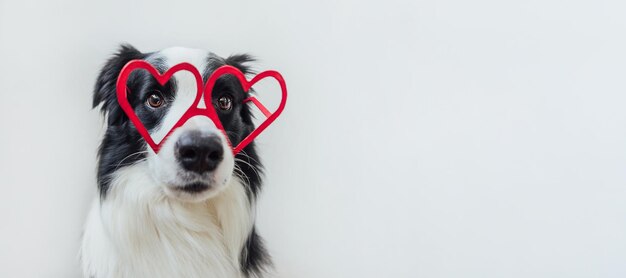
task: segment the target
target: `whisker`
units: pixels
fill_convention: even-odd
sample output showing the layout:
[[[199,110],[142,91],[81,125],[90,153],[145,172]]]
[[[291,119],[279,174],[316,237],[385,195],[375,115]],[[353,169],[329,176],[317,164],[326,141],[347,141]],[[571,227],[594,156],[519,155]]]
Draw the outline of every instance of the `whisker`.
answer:
[[[145,160],[145,158],[131,163],[122,165],[123,162],[127,159],[133,156],[139,155],[141,154],[148,153],[148,151],[138,151],[140,152],[136,152],[129,155],[124,158],[116,165],[115,169],[116,171],[119,167],[124,166],[132,165],[138,162]]]
[[[253,165],[241,159],[237,158],[235,158],[236,163],[237,162],[240,162],[250,167],[256,175],[259,180],[261,179],[260,175],[257,168]]]
[[[244,156],[248,159],[248,161],[249,163],[251,158],[255,163],[260,164],[261,164],[260,162],[249,155],[243,150],[242,151],[241,149],[240,154]]]
[[[239,166],[235,164],[235,172],[234,172],[237,177],[242,181],[240,182],[246,182],[247,180],[247,184],[250,185],[250,181],[249,178],[242,170]],[[244,179],[245,177],[246,181],[244,181]]]

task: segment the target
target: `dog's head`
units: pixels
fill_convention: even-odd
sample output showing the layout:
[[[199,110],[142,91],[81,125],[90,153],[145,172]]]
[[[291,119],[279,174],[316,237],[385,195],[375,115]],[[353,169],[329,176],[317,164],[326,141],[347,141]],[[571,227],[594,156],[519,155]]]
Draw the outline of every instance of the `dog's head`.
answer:
[[[144,59],[162,72],[179,63],[186,62],[195,66],[202,73],[204,82],[212,72],[223,65],[231,65],[245,73],[249,73],[248,63],[253,60],[247,55],[237,55],[221,58],[210,52],[195,49],[171,48],[151,53],[143,53],[126,44],[106,63],[96,82],[93,105],[100,106],[106,117],[107,129],[99,151],[98,181],[102,198],[106,195],[115,171],[140,164],[151,180],[145,184],[161,188],[166,195],[188,201],[201,201],[216,195],[227,186],[233,177],[242,179],[250,194],[255,194],[260,182],[258,172],[260,164],[252,143],[235,157],[224,135],[209,118],[202,116],[193,117],[166,138],[157,154],[152,151],[118,104],[115,87],[118,75],[125,64],[134,59]],[[161,85],[146,70],[137,70],[130,75],[127,84],[129,90],[128,99],[135,112],[156,142],[160,141],[194,101],[197,91],[195,79],[190,72],[176,72],[166,84]],[[230,141],[235,146],[254,129],[251,112],[243,101],[247,96],[238,80],[232,76],[226,75],[219,78],[215,84],[211,100]]]

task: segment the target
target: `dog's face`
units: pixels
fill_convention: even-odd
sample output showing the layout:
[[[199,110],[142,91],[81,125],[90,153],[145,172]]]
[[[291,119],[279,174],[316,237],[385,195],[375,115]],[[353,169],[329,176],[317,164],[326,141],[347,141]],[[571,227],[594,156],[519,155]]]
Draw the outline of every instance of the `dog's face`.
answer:
[[[228,185],[233,175],[249,177],[243,167],[238,167],[237,158],[233,155],[229,140],[235,145],[254,129],[249,108],[242,101],[247,97],[238,80],[232,76],[224,76],[219,78],[214,87],[211,101],[229,138],[224,135],[209,118],[202,116],[193,117],[171,133],[163,143],[158,154],[152,151],[120,108],[115,97],[115,82],[122,67],[131,59],[145,59],[162,73],[174,65],[184,62],[191,63],[203,74],[204,82],[214,70],[225,64],[233,65],[245,73],[249,70],[244,64],[252,59],[245,55],[233,56],[223,59],[207,51],[181,48],[172,48],[152,53],[144,54],[127,45],[113,58],[105,66],[98,80],[94,97],[94,106],[102,104],[102,109],[107,115],[107,132],[100,149],[99,180],[102,196],[108,189],[108,178],[121,167],[142,163],[146,163],[151,181],[146,184],[160,187],[166,195],[186,201],[202,201],[217,194]],[[192,74],[184,71],[178,72],[164,85],[160,85],[153,76],[144,70],[137,70],[130,75],[127,84],[129,90],[128,99],[138,117],[148,130],[155,142],[160,142],[194,101],[197,93],[196,82]],[[243,155],[251,156],[258,162],[252,145],[244,150]],[[200,107],[204,106],[204,101],[200,100]]]

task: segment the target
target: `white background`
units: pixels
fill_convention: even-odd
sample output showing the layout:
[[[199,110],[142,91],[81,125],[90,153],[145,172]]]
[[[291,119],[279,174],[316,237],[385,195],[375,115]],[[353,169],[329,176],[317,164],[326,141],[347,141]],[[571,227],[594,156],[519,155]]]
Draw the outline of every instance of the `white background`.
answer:
[[[291,96],[284,114],[259,140],[267,170],[265,190],[260,199],[258,226],[273,256],[279,277],[626,277],[626,7],[625,1],[488,1],[312,1],[308,3],[292,1],[118,1],[105,4],[88,1],[0,1],[0,277],[80,277],[77,255],[81,231],[90,200],[95,196],[95,155],[102,126],[98,113],[90,109],[92,88],[99,69],[121,42],[128,42],[145,52],[176,45],[208,49],[222,55],[248,51],[261,59],[256,69],[276,69],[285,74]]]

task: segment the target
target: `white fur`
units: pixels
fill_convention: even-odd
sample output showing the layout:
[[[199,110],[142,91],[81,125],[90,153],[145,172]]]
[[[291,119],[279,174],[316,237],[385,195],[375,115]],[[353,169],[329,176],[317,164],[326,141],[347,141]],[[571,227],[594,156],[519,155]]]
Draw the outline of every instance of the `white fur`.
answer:
[[[239,254],[252,227],[253,213],[242,184],[235,177],[219,195],[202,202],[187,202],[166,196],[161,187],[155,186],[145,163],[140,163],[119,171],[113,179],[110,192],[104,200],[95,199],[86,225],[82,247],[83,271],[86,277],[108,278],[173,277],[241,277],[239,262]]]
[[[239,260],[243,246],[252,229],[254,218],[254,212],[241,181],[233,176],[234,159],[224,135],[217,129],[212,121],[205,117],[193,117],[167,138],[158,155],[146,146],[148,152],[145,159],[116,171],[112,177],[106,198],[94,200],[86,225],[81,250],[84,276],[88,277],[105,278],[122,278],[223,277],[242,277]],[[174,156],[174,145],[180,134],[190,129],[217,135],[221,138],[225,152],[224,159],[217,168],[209,174],[189,178],[178,164]],[[178,86],[175,99],[160,126],[151,132],[156,141],[160,141],[193,101],[196,95],[195,80],[187,73],[181,72],[174,75]],[[155,54],[166,61],[169,66],[183,62],[190,62],[202,72],[209,52],[179,48],[170,48]],[[187,193],[176,189],[195,179],[210,183],[210,189],[196,194]]]

